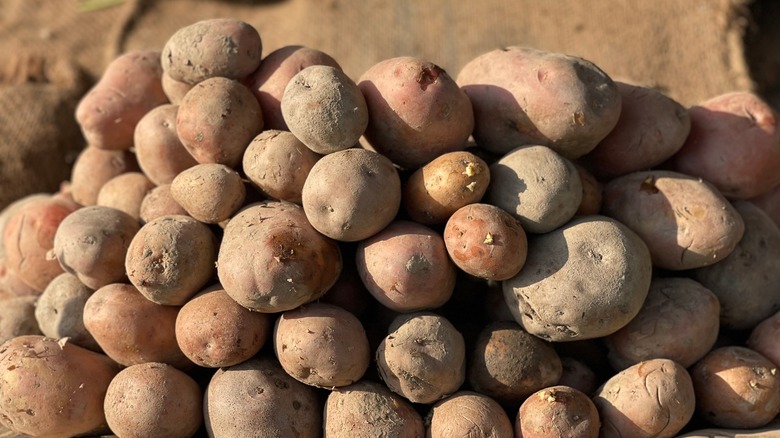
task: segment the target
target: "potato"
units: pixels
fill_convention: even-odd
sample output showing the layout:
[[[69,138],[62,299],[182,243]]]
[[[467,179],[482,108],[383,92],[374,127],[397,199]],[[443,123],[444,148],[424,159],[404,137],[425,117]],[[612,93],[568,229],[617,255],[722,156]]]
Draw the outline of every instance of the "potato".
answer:
[[[354,254],[346,254],[341,273],[339,277],[332,287],[318,301],[322,303],[332,304],[342,308],[348,311],[359,318],[370,315],[371,309],[376,303],[368,292],[359,276],[354,258],[348,256]]]
[[[515,435],[524,438],[553,438],[557,437],[598,438],[601,423],[596,407],[587,395],[573,388],[562,385],[558,385],[542,389],[529,396],[519,408],[515,423]]]
[[[323,65],[341,69],[336,60],[322,51],[297,45],[290,45],[281,47],[268,54],[261,62],[259,67],[241,82],[252,91],[263,110],[265,125],[267,129],[288,131],[288,127],[283,117],[281,109],[281,102],[285,89],[292,77],[302,70],[313,65]]]
[[[594,393],[600,383],[593,369],[584,362],[573,357],[567,356],[560,357],[562,368],[562,373],[557,385],[567,386],[589,395]]]
[[[101,352],[100,347],[84,325],[83,312],[86,302],[94,291],[82,283],[75,275],[68,273],[63,273],[51,281],[47,287],[40,296],[35,306],[34,315],[41,332],[46,336],[57,339],[67,337],[71,343],[93,351]]]
[[[360,242],[357,249],[356,262],[361,280],[373,297],[383,305],[398,312],[412,312],[440,307],[452,296],[456,280],[456,268],[448,256],[444,241],[441,235],[424,225],[409,221],[395,221],[378,233]]]
[[[159,304],[179,306],[183,304],[204,287],[213,277],[217,255],[217,242],[213,232],[205,225],[188,216],[175,216],[160,217],[144,225],[133,238],[128,248],[125,260],[125,268],[130,282],[149,300]]]
[[[79,209],[66,217],[60,224],[55,235],[53,249],[55,257],[65,271],[73,274],[90,289],[97,289],[108,284],[126,280],[125,267],[125,257],[131,241],[140,228],[138,221],[127,213],[114,208],[101,206],[91,206]]]
[[[520,273],[502,284],[504,295],[512,314],[525,330],[532,334],[551,341],[570,341],[601,337],[611,334],[628,324],[638,313],[647,295],[651,279],[652,267],[647,246],[635,233],[617,221],[601,216],[589,216],[575,219],[555,231],[529,239],[528,258]]]
[[[562,365],[559,357],[551,345],[523,330],[516,322],[498,322],[489,324],[482,329],[475,343],[468,372],[468,381],[475,391],[489,396],[506,405],[516,407],[534,392],[557,383],[562,373]]]
[[[19,296],[39,296],[41,292],[25,283],[13,269],[8,264],[6,258],[0,260],[0,299],[11,298]]]
[[[746,346],[755,351],[761,354],[773,362],[777,366],[780,362],[780,344],[776,341],[780,335],[780,312],[777,312],[759,323],[752,330],[746,342]]]
[[[275,201],[269,201],[247,207],[233,217],[226,225],[218,256],[218,277],[226,292],[241,305],[251,310],[272,313],[290,310],[321,297],[335,282],[341,271],[342,261],[339,247],[335,242],[320,234],[307,222],[305,214],[301,208],[295,204]]]
[[[70,214],[79,209],[79,205],[65,198],[56,196],[48,198],[35,200],[25,204],[9,218],[4,231],[3,239],[6,258],[7,268],[15,272],[24,283],[40,293],[44,290],[50,281],[64,271],[56,259],[50,257],[49,252],[53,249],[56,231],[63,220]]]
[[[36,304],[38,297],[34,296],[16,296],[7,298],[0,299],[0,343],[4,342],[14,337],[26,335],[41,335],[42,333],[35,317]]]
[[[457,151],[442,154],[415,171],[403,185],[402,201],[404,209],[414,221],[429,225],[445,223],[450,216],[461,207],[480,201],[487,190],[490,180],[490,172],[487,163],[477,156],[467,151]]]
[[[780,173],[776,172],[780,164],[780,131],[777,127],[778,116],[774,109],[758,95],[744,90],[718,95],[689,109],[691,120],[691,131],[685,143],[678,153],[673,156],[667,165],[675,171],[703,178],[712,184],[729,199],[748,199],[769,191],[780,184]]]
[[[376,353],[376,361],[380,376],[390,390],[404,397],[414,403],[433,403],[457,391],[465,380],[465,348],[463,336],[448,320],[441,316],[428,312],[420,312],[398,316],[390,325],[388,334],[382,341]]]
[[[118,366],[106,356],[79,347],[69,342],[66,338],[60,340],[31,335],[16,337],[0,345],[0,425],[7,427],[15,433],[33,436],[59,436],[94,435],[108,432],[103,409],[103,400],[110,382],[119,370]]]
[[[140,119],[149,111],[158,106],[169,102],[162,88],[162,68],[160,64],[160,51],[131,51],[121,55],[110,62],[100,79],[87,94],[82,97],[76,109],[75,117],[88,144],[93,147],[110,150],[129,150],[133,145],[135,127]]]
[[[186,210],[188,214],[199,221],[209,224],[217,224],[226,220],[234,214],[243,204],[246,197],[246,189],[240,175],[236,171],[225,165],[213,163],[196,165],[179,173],[172,182],[170,189],[173,199]]]
[[[266,436],[308,438],[320,437],[322,433],[322,407],[314,388],[299,382],[286,374],[276,361],[266,358],[254,358],[232,367],[219,369],[212,377],[207,388],[204,401],[204,416],[206,429],[209,437],[220,438],[227,438],[256,435],[260,432]]]
[[[188,215],[187,211],[180,205],[176,201],[171,194],[170,188],[170,184],[165,184],[156,187],[147,193],[142,202],[139,213],[140,221],[144,224],[150,222],[159,217],[169,215]]]
[[[741,346],[728,346],[715,349],[710,352],[690,370],[696,394],[697,411],[708,421],[716,426],[748,429],[764,426],[774,419],[780,411],[780,378],[777,374],[777,367],[768,359],[759,353]]]
[[[222,77],[215,77],[199,83],[189,91],[181,101],[176,119],[176,131],[182,144],[198,163],[220,163],[236,169],[240,163],[244,152],[250,142],[263,128],[263,118],[261,108],[249,90],[238,82]]]
[[[400,208],[401,196],[401,182],[397,171],[386,157],[374,152],[362,149],[348,149],[327,155],[319,160],[312,168],[304,184],[302,194],[302,204],[308,220],[317,231],[335,240],[351,242],[363,240],[377,233],[388,225],[395,217]]]
[[[769,215],[778,227],[780,227],[780,186],[779,186],[766,192],[756,197],[749,199],[749,201],[763,210]]]
[[[123,173],[128,172],[138,171],[139,167],[134,154],[126,150],[104,150],[88,145],[77,157],[71,172],[71,188],[74,201],[84,206],[96,205],[100,190],[104,184],[113,178]]]
[[[732,204],[743,220],[745,230],[741,240],[727,257],[715,264],[694,270],[692,276],[716,295],[720,303],[720,320],[723,327],[739,330],[750,330],[760,322],[780,309],[780,295],[775,291],[780,280],[780,230],[765,212],[748,201],[738,201]]]
[[[582,189],[582,199],[575,215],[581,216],[594,215],[599,214],[601,210],[602,200],[603,184],[598,181],[593,174],[577,162],[573,162],[581,181]]]
[[[700,400],[694,393],[694,384],[685,368],[673,361],[666,359],[654,359],[638,363],[624,370],[607,380],[598,390],[593,399],[601,418],[602,423],[600,437],[648,437],[668,438],[675,437],[690,420]]]
[[[174,105],[178,105],[186,94],[194,85],[175,80],[167,73],[163,72],[161,80],[163,90],[170,103]]]
[[[641,237],[649,248],[654,266],[671,270],[685,270],[711,265],[727,257],[738,244],[744,232],[744,222],[732,205],[710,183],[694,177],[671,171],[656,170],[632,173],[612,180],[604,188],[602,213],[624,223]]]
[[[386,59],[372,66],[359,78],[358,86],[365,97],[369,114],[369,123],[364,135],[372,148],[403,168],[415,169],[445,153],[465,149],[474,126],[474,114],[468,98],[451,76],[439,66],[419,58],[405,56]]]
[[[512,425],[505,411],[496,401],[485,395],[468,391],[460,391],[433,405],[426,419],[428,426],[428,432],[426,436],[432,438],[471,437],[475,436],[497,438],[514,438]]]
[[[716,295],[696,281],[686,278],[653,278],[645,302],[636,317],[624,327],[604,339],[609,349],[609,360],[614,369],[621,370],[642,361],[661,357],[673,360],[686,368],[691,366],[709,352],[715,344],[718,336],[720,324],[720,304]]]
[[[266,130],[254,138],[244,153],[243,158],[243,170],[250,182],[264,194],[269,197],[298,204],[302,204],[302,192],[305,181],[314,165],[321,156],[308,148],[289,131]]]
[[[119,283],[115,283],[103,287],[95,291],[87,300],[83,309],[83,324],[104,352],[117,363],[127,366],[149,362],[163,362],[181,369],[191,368],[192,363],[182,352],[178,346],[175,335],[175,323],[180,307],[159,305],[148,300],[131,285]]]
[[[134,147],[139,167],[148,178],[156,185],[168,184],[181,172],[193,166],[197,163],[181,142],[176,131],[176,122],[179,106],[170,104],[163,104],[149,111],[138,123],[134,132]]]
[[[474,137],[478,145],[495,153],[504,154],[521,145],[545,145],[567,158],[573,159],[589,153],[616,126],[621,110],[620,94],[616,85],[609,76],[589,61],[559,53],[547,52],[525,47],[511,46],[482,54],[464,65],[457,77],[457,82],[472,102],[475,117]]]
[[[491,180],[486,196],[486,202],[497,206],[509,212],[519,220],[524,230],[530,233],[544,233],[554,230],[570,220],[576,213],[581,203],[583,190],[579,175],[573,163],[546,146],[524,146],[511,151],[490,166]]]
[[[214,18],[200,21],[178,29],[166,42],[161,55],[162,70],[173,80],[193,84],[218,76],[233,79],[240,79],[250,74],[259,66],[262,55],[262,41],[256,29],[241,20],[229,18]]]
[[[523,268],[527,255],[527,237],[519,221],[506,211],[489,204],[470,204],[456,211],[447,222],[444,232],[444,240],[449,256],[459,268],[471,275],[489,280],[499,281],[506,280],[514,276]]]
[[[583,159],[587,166],[600,180],[609,180],[629,173],[651,169],[661,164],[680,150],[685,142],[691,128],[691,117],[686,109],[681,104],[659,91],[652,88],[620,82],[616,83],[622,102],[620,116],[616,125],[602,141],[589,153]]]
[[[316,65],[304,68],[291,79],[285,89],[281,103],[282,116],[290,131],[311,150],[320,154],[327,154],[356,146],[368,124],[368,111],[365,99],[357,86],[340,68]]]
[[[269,338],[272,320],[268,314],[253,312],[239,305],[218,284],[199,293],[182,306],[178,313],[175,326],[176,340],[183,353],[198,366],[212,368],[233,366],[245,361],[257,354]]]
[[[321,303],[312,303],[281,314],[275,323],[274,334],[274,351],[282,367],[290,376],[308,385],[326,388],[343,387],[359,381],[368,368],[371,356],[367,335],[360,321],[349,312],[337,306]]]
[[[145,363],[130,366],[119,372],[109,384],[104,401],[104,407],[106,420],[113,433],[122,437],[142,437],[163,436],[173,438],[186,438],[194,436],[203,421],[202,406],[202,393],[197,383],[185,373],[163,363]]]
[[[325,404],[323,417],[323,430],[325,436],[335,438],[349,438],[361,436],[370,437],[381,437],[420,438],[424,436],[425,428],[422,419],[409,402],[388,390],[384,385],[370,381],[363,380],[354,384],[339,388],[334,388],[329,394]]]
[[[101,188],[98,194],[97,205],[114,208],[125,212],[137,221],[140,219],[140,207],[144,198],[156,185],[151,181],[141,172],[129,172],[117,176],[106,182]]]

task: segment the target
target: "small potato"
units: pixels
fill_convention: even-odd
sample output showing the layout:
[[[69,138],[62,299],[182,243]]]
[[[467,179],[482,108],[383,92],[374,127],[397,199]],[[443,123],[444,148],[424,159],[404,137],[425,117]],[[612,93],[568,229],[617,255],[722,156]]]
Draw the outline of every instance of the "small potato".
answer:
[[[128,172],[117,176],[106,182],[101,188],[98,194],[97,205],[114,208],[122,211],[138,221],[140,218],[140,207],[144,198],[156,185],[151,181],[141,172]]]
[[[114,208],[101,206],[91,206],[79,209],[66,217],[60,224],[55,235],[53,250],[56,258],[64,270],[75,275],[84,285],[94,290],[111,283],[120,282],[126,279],[125,266],[125,257],[131,241],[140,228],[138,221],[125,212]]]
[[[132,285],[117,283],[105,286],[97,290],[89,297],[84,306],[83,313],[83,324],[104,352],[117,363],[127,366],[149,362],[164,362],[181,369],[189,369],[193,364],[182,352],[178,346],[175,335],[175,324],[179,307],[158,305],[146,299]]]
[[[282,47],[268,54],[261,62],[259,67],[249,76],[242,81],[252,92],[255,96],[263,110],[265,125],[267,129],[289,131],[288,127],[283,117],[281,109],[281,102],[285,89],[292,77],[307,67],[314,65],[323,65],[341,69],[338,63],[329,55],[321,51],[297,45],[291,45]]]
[[[57,339],[66,337],[74,344],[90,350],[100,352],[100,347],[84,325],[83,312],[86,302],[94,291],[83,284],[75,275],[68,273],[63,273],[50,282],[39,298],[35,307],[35,318],[41,330],[45,336]]]
[[[213,163],[196,165],[179,173],[173,180],[170,187],[171,194],[174,200],[187,211],[190,216],[202,222],[209,224],[217,224],[226,220],[230,217],[242,206],[246,196],[246,189],[240,175],[236,171],[225,165]]]
[[[315,163],[320,159],[320,155],[308,148],[289,131],[266,130],[254,138],[243,155],[243,170],[250,182],[264,194],[275,199],[301,204],[303,187],[306,180]]]
[[[496,153],[506,153],[521,145],[545,145],[568,159],[577,158],[591,151],[616,126],[621,110],[621,98],[617,87],[610,77],[589,61],[559,53],[547,52],[525,47],[511,46],[482,54],[464,65],[457,77],[457,82],[472,102],[475,117],[474,137],[478,145]]]
[[[601,432],[599,436],[604,438],[625,437],[648,438],[652,437],[665,438],[675,437],[690,420],[700,400],[694,393],[694,384],[685,368],[673,361],[666,359],[653,359],[638,363],[622,371],[611,378],[600,387],[593,399],[601,418]]]
[[[709,352],[715,344],[718,336],[720,324],[720,304],[716,295],[696,281],[686,278],[653,278],[647,298],[637,316],[626,326],[604,339],[609,349],[609,360],[614,369],[621,370],[642,361],[660,357],[673,360],[686,368],[691,366]]]
[[[514,438],[512,423],[503,408],[494,400],[487,396],[475,392],[465,391],[460,391],[436,403],[431,409],[426,419],[428,426],[427,438],[475,437],[508,438]]]
[[[365,99],[355,83],[339,68],[318,65],[304,68],[290,80],[285,90],[281,103],[282,115],[290,131],[311,150],[319,154],[326,154],[350,148],[355,146],[368,125],[368,111]]]
[[[447,222],[444,232],[444,240],[448,253],[455,264],[464,271],[477,277],[497,281],[506,280],[514,276],[522,269],[527,257],[527,238],[525,232],[517,219],[504,210],[489,204],[472,204],[461,208],[453,214]]]
[[[200,21],[179,29],[169,38],[164,47],[161,56],[162,69],[172,80],[193,84],[218,76],[233,79],[240,79],[250,74],[259,66],[262,55],[262,42],[258,31],[249,24],[237,19],[227,18],[215,18]]]
[[[169,215],[188,215],[187,211],[180,205],[175,200],[171,194],[170,189],[170,184],[165,184],[156,187],[147,193],[141,204],[139,215],[142,224],[150,222],[159,217]]]
[[[118,373],[108,386],[104,402],[106,420],[113,433],[121,437],[142,437],[163,436],[173,438],[188,438],[195,435],[203,420],[202,407],[202,393],[197,383],[188,375],[166,364],[153,362],[129,366]]]
[[[747,199],[755,197],[780,185],[780,172],[776,172],[780,165],[780,130],[778,126],[778,114],[769,104],[756,94],[744,91],[739,91],[719,95],[690,108],[691,130],[684,145],[670,160],[668,166],[672,170],[702,178],[713,184],[727,199]]]
[[[596,406],[587,395],[573,388],[563,385],[559,385],[542,389],[529,396],[520,406],[515,423],[515,433],[517,437],[528,438],[553,438],[560,437],[583,438],[598,438],[601,424]]]
[[[717,426],[746,429],[764,426],[774,419],[780,412],[780,380],[776,365],[759,353],[747,348],[738,346],[729,346],[714,349],[692,368],[691,375],[696,393],[697,411],[708,421]]]
[[[379,62],[367,70],[359,79],[358,86],[365,97],[369,114],[369,122],[365,134],[371,148],[387,157],[394,163],[406,169],[415,169],[445,153],[464,149],[474,126],[474,114],[468,98],[448,73],[440,67],[423,59],[411,57],[396,57]]]
[[[125,267],[129,280],[147,299],[158,304],[180,306],[204,287],[213,276],[217,257],[217,241],[212,231],[204,224],[188,216],[162,216],[144,225],[133,238],[128,248],[125,261]]]
[[[761,354],[773,362],[776,366],[780,366],[780,345],[777,341],[780,337],[780,312],[777,312],[755,326],[751,332],[746,342],[746,346],[755,351]]]
[[[691,118],[687,109],[673,99],[654,89],[620,82],[616,83],[622,102],[620,116],[616,125],[604,139],[588,154],[583,159],[589,169],[601,180],[609,180],[619,176],[656,167],[678,152],[685,142],[691,128]]]
[[[318,387],[330,388],[347,386],[360,380],[369,366],[371,355],[367,336],[360,321],[349,312],[337,306],[321,303],[312,303],[281,314],[276,322],[274,330],[274,351],[281,365],[289,375],[305,384]]]
[[[516,322],[499,322],[487,325],[481,332],[475,344],[468,372],[468,381],[477,392],[487,395],[506,405],[517,407],[531,394],[546,387],[554,385],[559,381],[562,373],[562,366],[559,356],[548,343],[524,331]]]
[[[749,201],[760,208],[769,215],[778,227],[780,227],[780,184],[778,186],[756,197],[749,199]]]
[[[276,361],[266,358],[255,358],[234,366],[217,370],[208,384],[204,401],[204,415],[206,430],[209,437],[220,438],[230,438],[256,435],[260,430],[264,436],[307,438],[319,438],[322,434],[322,407],[315,389],[297,381],[285,373]]]
[[[576,214],[577,216],[597,215],[601,212],[603,184],[596,179],[594,175],[577,162],[573,162],[580,178],[583,192],[581,202]]]
[[[401,185],[399,173],[387,158],[377,153],[362,149],[348,149],[324,156],[312,168],[304,184],[302,195],[302,204],[308,220],[317,231],[335,240],[350,242],[363,240],[377,233],[388,225],[395,217],[400,208],[401,198]]]
[[[519,220],[524,230],[530,233],[544,233],[554,230],[570,220],[576,213],[582,201],[583,189],[579,175],[572,162],[545,146],[524,146],[511,151],[490,166],[491,181],[486,196],[487,202],[508,211]]]
[[[85,435],[101,435],[108,432],[103,407],[103,400],[110,382],[119,371],[119,366],[106,356],[79,347],[69,342],[67,338],[59,340],[31,335],[16,337],[0,345],[0,425],[5,426],[15,433],[29,436],[66,437]]]
[[[569,341],[596,338],[611,334],[628,324],[638,313],[647,295],[651,281],[652,267],[647,246],[635,233],[617,221],[601,216],[589,216],[575,219],[555,231],[529,239],[528,258],[520,273],[502,284],[505,299],[516,320],[530,333],[550,341]]]
[[[657,170],[636,172],[614,179],[604,187],[602,213],[624,223],[641,237],[649,248],[654,266],[671,270],[685,270],[711,265],[727,257],[738,244],[744,232],[744,221],[730,203],[709,183],[700,179],[672,171]]]
[[[465,380],[466,373],[465,348],[463,336],[447,319],[428,311],[398,316],[390,326],[388,335],[382,341],[376,353],[376,360],[380,376],[390,390],[404,397],[414,403],[432,403],[457,391]]]
[[[249,143],[263,129],[263,118],[261,108],[249,90],[238,82],[222,77],[215,77],[199,83],[185,95],[180,104],[176,119],[176,131],[182,144],[198,163],[220,163],[232,168],[237,168]]]
[[[149,111],[158,106],[169,102],[162,88],[162,68],[160,64],[160,52],[152,51],[133,51],[121,55],[110,62],[99,81],[80,101],[76,109],[75,117],[88,144],[93,147],[109,150],[129,150],[133,145],[135,127],[140,119]]]
[[[185,82],[175,80],[167,73],[163,72],[161,80],[162,82],[162,87],[164,92],[171,104],[178,105],[186,94],[195,84],[189,84]]]
[[[320,234],[309,224],[302,209],[295,204],[283,202],[269,201],[247,207],[233,217],[225,228],[218,256],[218,277],[226,292],[237,302],[248,309],[261,312],[272,313],[290,310],[321,297],[335,282],[341,271],[342,261],[340,249],[335,242]]]
[[[324,410],[323,429],[325,436],[333,438],[379,437],[422,438],[425,433],[425,427],[422,419],[409,402],[388,390],[383,384],[363,380],[349,386],[333,389],[328,395]]]
[[[767,214],[752,203],[745,201],[738,201],[732,204],[743,220],[745,230],[741,239],[732,252],[722,260],[715,264],[694,270],[693,277],[716,295],[720,303],[720,322],[725,327],[737,330],[750,330],[761,321],[780,310],[780,296],[777,292],[777,286],[780,282],[780,230]]]
[[[41,335],[42,333],[35,316],[36,304],[38,297],[34,296],[15,296],[10,298],[0,299],[0,344],[14,337],[26,335]]]
[[[593,369],[584,362],[573,357],[565,356],[560,358],[562,365],[562,372],[561,377],[558,382],[558,385],[567,386],[589,395],[593,394],[597,388],[599,383],[597,376]]]
[[[374,298],[386,307],[399,312],[412,312],[440,307],[452,296],[456,280],[456,269],[449,257],[442,236],[435,231],[423,225],[409,221],[395,221],[375,235],[359,243],[356,258],[358,272],[363,283]]]
[[[457,151],[443,154],[416,170],[403,185],[403,192],[402,201],[405,210],[414,221],[429,225],[440,224],[446,222],[448,218],[460,208],[466,205],[479,202],[487,190],[490,182],[490,171],[486,162],[470,152],[464,151]]]
[[[165,104],[157,107],[148,112],[137,124],[134,134],[134,147],[138,164],[143,172],[155,185],[168,184],[181,172],[193,166],[197,163],[181,142],[176,131],[176,120],[178,112],[178,105]]]
[[[104,150],[89,145],[78,156],[73,166],[71,174],[71,188],[73,200],[83,206],[96,205],[100,190],[104,184],[113,178],[123,173],[136,171],[140,170],[134,154],[126,150]]]

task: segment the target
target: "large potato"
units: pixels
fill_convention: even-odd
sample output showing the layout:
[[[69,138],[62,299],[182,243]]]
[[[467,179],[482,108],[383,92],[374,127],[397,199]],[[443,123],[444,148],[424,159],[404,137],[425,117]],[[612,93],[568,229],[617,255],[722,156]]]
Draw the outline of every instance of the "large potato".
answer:
[[[567,341],[602,337],[615,332],[630,322],[639,311],[647,295],[651,279],[652,267],[647,246],[635,233],[617,221],[601,216],[591,216],[575,219],[557,230],[530,239],[526,264],[517,276],[503,282],[504,296],[515,319],[530,333],[550,341]]]

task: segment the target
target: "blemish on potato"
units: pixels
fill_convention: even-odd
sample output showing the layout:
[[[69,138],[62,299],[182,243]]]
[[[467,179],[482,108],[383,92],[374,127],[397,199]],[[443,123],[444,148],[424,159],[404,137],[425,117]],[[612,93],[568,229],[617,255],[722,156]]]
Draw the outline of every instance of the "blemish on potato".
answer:
[[[488,232],[483,242],[484,244],[489,245],[493,245],[494,243],[494,238],[492,234]]]
[[[655,186],[655,177],[651,175],[646,178],[640,185],[640,191],[645,192],[652,194],[656,194],[659,193],[659,189]]]

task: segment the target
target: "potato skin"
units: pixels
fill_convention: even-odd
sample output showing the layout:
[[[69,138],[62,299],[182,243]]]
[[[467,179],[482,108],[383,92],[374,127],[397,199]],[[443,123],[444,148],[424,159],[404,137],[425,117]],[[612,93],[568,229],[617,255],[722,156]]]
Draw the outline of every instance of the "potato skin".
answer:
[[[106,182],[101,188],[98,194],[97,205],[114,208],[123,211],[137,221],[140,219],[140,207],[144,198],[156,185],[141,172],[128,172],[117,176]]]
[[[639,363],[622,371],[611,378],[600,387],[593,399],[601,417],[602,426],[600,436],[605,438],[630,436],[639,438],[662,437],[670,438],[676,436],[692,417],[699,399],[694,394],[694,383],[685,368],[673,361],[666,359],[653,359]]]
[[[770,360],[776,365],[780,364],[780,346],[777,342],[778,336],[780,336],[780,312],[778,312],[762,321],[753,328],[745,345],[749,348],[761,354]]]
[[[744,222],[738,212],[711,184],[698,178],[671,171],[656,170],[631,173],[612,180],[604,188],[602,213],[624,223],[645,241],[650,251],[654,266],[671,270],[687,270],[714,264],[728,256],[740,241],[744,232]]]
[[[472,107],[467,96],[458,86],[452,77],[440,67],[423,59],[411,57],[397,57],[381,61],[370,68],[358,79],[358,86],[365,97],[369,114],[369,123],[364,135],[370,144],[370,148],[386,156],[394,163],[406,169],[415,169],[444,153],[465,149],[468,138],[474,128],[474,117]]]
[[[110,382],[119,371],[119,366],[107,357],[72,344],[65,339],[55,339],[32,335],[16,337],[0,345],[0,425],[7,427],[16,433],[34,436],[74,436],[82,434],[94,435],[108,432],[103,409],[103,400]]]
[[[163,71],[174,80],[191,84],[195,84],[212,77],[223,77],[231,79],[240,79],[250,74],[259,66],[262,55],[262,40],[256,29],[241,20],[229,18],[215,18],[200,21],[179,29],[167,41],[160,57]]]
[[[87,300],[94,291],[86,286],[73,274],[63,273],[50,282],[38,299],[35,309],[35,318],[41,330],[45,336],[57,339],[66,337],[74,344],[93,351],[102,352],[93,336],[89,333],[84,325],[83,316],[83,310]]]
[[[6,298],[0,298],[0,344],[14,337],[26,335],[41,335],[42,333],[35,317],[37,297],[33,295],[27,296],[14,296]]]
[[[532,438],[552,438],[564,436],[575,438],[598,438],[601,423],[596,407],[587,395],[573,388],[561,385],[557,385],[542,389],[529,396],[519,408],[515,423],[515,433],[517,437]]]
[[[459,391],[433,405],[426,419],[428,425],[426,438],[466,437],[509,438],[514,438],[512,425],[505,411],[496,401],[485,395],[469,391]]]
[[[526,263],[518,275],[502,283],[505,300],[515,319],[530,333],[550,341],[582,340],[606,336],[628,324],[638,313],[647,295],[651,281],[652,267],[647,246],[634,232],[615,220],[602,216],[588,216],[575,219],[555,231],[529,239],[528,256]]]
[[[246,189],[239,173],[227,166],[215,163],[205,163],[196,165],[179,173],[173,180],[170,188],[173,199],[186,210],[188,214],[199,221],[208,224],[217,224],[230,218],[243,204],[246,197]]]
[[[73,200],[83,206],[95,205],[101,188],[106,182],[119,175],[126,172],[138,171],[139,167],[134,154],[127,150],[105,150],[92,146],[87,146],[78,156],[73,166],[71,174],[71,188]]]
[[[181,142],[176,131],[176,121],[179,105],[165,104],[152,109],[138,122],[134,134],[134,145],[137,161],[144,174],[156,185],[168,184],[181,172],[193,166],[197,163]]]
[[[621,108],[621,101],[617,86],[609,76],[589,61],[559,53],[547,52],[525,47],[511,46],[482,54],[464,65],[457,77],[457,82],[472,102],[475,118],[474,137],[479,145],[493,152],[503,154],[521,145],[546,145],[568,159],[574,159],[591,151],[616,126]]]
[[[125,437],[139,437],[164,436],[172,438],[186,438],[194,436],[202,422],[202,393],[197,383],[188,375],[167,364],[151,362],[129,366],[118,373],[108,386],[104,402],[106,420],[114,435]]]
[[[150,222],[159,217],[169,215],[188,215],[187,211],[180,205],[174,199],[170,192],[170,184],[165,184],[156,187],[147,193],[142,202],[139,213],[139,217],[142,224]]]

